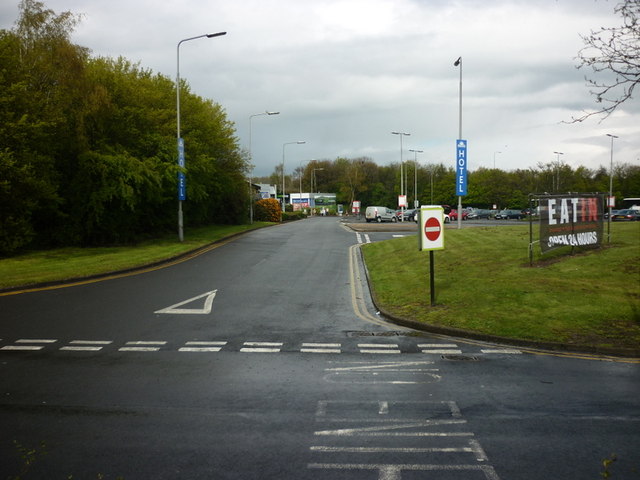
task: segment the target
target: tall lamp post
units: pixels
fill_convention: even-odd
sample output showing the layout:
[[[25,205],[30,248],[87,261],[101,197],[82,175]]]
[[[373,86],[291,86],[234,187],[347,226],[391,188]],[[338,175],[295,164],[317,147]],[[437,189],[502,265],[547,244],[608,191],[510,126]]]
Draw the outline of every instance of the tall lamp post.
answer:
[[[283,144],[282,165],[282,212],[286,211],[285,210],[285,172],[284,168],[285,162],[285,148],[287,145],[298,144],[304,144],[307,142],[305,141],[298,141],[294,142],[288,142]]]
[[[179,71],[180,57],[180,45],[185,42],[201,38],[212,38],[225,35],[228,32],[219,32],[215,33],[201,35],[180,40],[177,45],[176,92],[177,127],[177,138],[178,164],[181,170],[178,179],[178,234],[180,243],[184,240],[183,227],[183,216],[182,203],[186,198],[186,185],[184,172],[182,170],[185,166],[184,157],[184,143],[181,137],[180,110],[180,75]]]
[[[608,243],[610,243],[611,239],[610,229],[611,225],[612,206],[611,203],[613,195],[612,196],[613,173],[613,143],[614,139],[620,137],[610,134],[605,134],[611,138],[610,161],[610,173],[609,190],[608,211]]]
[[[252,120],[254,117],[266,115],[277,115],[281,113],[277,111],[266,111],[261,113],[255,114],[249,116],[249,158],[252,163]],[[249,178],[249,189],[250,217],[250,224],[253,224],[253,200],[251,184],[252,184],[252,174],[251,172]],[[253,163],[250,166],[250,172],[253,170]]]
[[[417,154],[419,153],[423,153],[423,150],[410,149],[409,151],[414,153],[414,208],[419,208],[419,203],[417,193]]]
[[[462,140],[462,58],[461,56],[454,62],[454,66],[459,66],[459,120],[458,139]],[[457,214],[458,229],[462,229],[462,195],[458,195],[458,216]],[[457,166],[457,158],[456,160],[456,168]]]
[[[398,135],[400,138],[400,195],[404,195],[404,184],[403,163],[403,142],[402,140],[403,136],[410,136],[410,133],[392,131],[391,134]],[[404,213],[404,204],[401,208],[401,221],[403,221]]]

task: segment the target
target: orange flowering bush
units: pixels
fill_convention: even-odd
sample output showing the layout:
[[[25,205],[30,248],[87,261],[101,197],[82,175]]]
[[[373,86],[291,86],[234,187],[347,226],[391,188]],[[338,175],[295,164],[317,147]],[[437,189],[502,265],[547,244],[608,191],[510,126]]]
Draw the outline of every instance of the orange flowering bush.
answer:
[[[255,204],[255,218],[259,221],[280,222],[281,218],[281,209],[280,202],[272,197],[268,199],[264,199],[258,200]]]

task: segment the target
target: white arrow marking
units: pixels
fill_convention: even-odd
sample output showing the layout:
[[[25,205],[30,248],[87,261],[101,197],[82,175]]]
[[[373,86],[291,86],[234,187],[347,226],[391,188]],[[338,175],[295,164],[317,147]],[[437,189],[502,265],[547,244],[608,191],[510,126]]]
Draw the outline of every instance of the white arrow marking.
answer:
[[[212,308],[212,304],[218,290],[214,290],[192,298],[165,308],[154,312],[154,313],[159,314],[209,314]],[[185,309],[177,308],[199,299],[205,297],[206,299],[203,308],[199,309]]]

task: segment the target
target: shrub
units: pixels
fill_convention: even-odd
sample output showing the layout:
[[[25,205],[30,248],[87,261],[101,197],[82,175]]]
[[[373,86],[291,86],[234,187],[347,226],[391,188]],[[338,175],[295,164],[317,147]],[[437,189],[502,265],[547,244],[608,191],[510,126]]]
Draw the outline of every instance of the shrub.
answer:
[[[255,218],[257,221],[280,222],[281,218],[281,209],[279,201],[270,197],[269,199],[261,199],[255,203]]]
[[[287,221],[298,220],[306,218],[307,216],[304,212],[300,211],[295,211],[297,212],[285,212],[283,215],[283,221]]]

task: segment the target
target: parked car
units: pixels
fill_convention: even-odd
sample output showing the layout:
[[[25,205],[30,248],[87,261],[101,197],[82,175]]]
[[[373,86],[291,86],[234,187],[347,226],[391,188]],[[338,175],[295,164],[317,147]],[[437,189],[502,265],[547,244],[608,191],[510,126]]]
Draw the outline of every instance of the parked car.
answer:
[[[374,221],[379,223],[384,221],[397,222],[396,212],[393,210],[386,207],[380,206],[370,206],[366,208],[365,215],[366,222],[370,222]]]
[[[486,219],[490,218],[491,214],[491,210],[481,209],[474,209],[476,208],[469,210],[467,218],[470,219]]]
[[[616,213],[612,214],[611,221],[640,221],[640,215],[637,210],[626,209],[624,210],[620,210]]]
[[[501,211],[495,215],[495,219],[519,219],[524,218],[525,215],[519,210],[516,210],[506,209]]]
[[[458,214],[457,209],[451,209],[448,215],[449,215],[451,221],[457,221],[458,217]],[[468,212],[467,212],[463,210],[461,219],[464,221],[468,219]]]
[[[404,211],[404,218],[403,216],[404,221],[412,221],[416,222],[418,221],[419,209],[408,209]]]
[[[605,210],[603,217],[604,219],[608,219],[609,217],[609,212]],[[612,216],[617,214],[620,211],[618,210],[612,210],[611,213]]]

